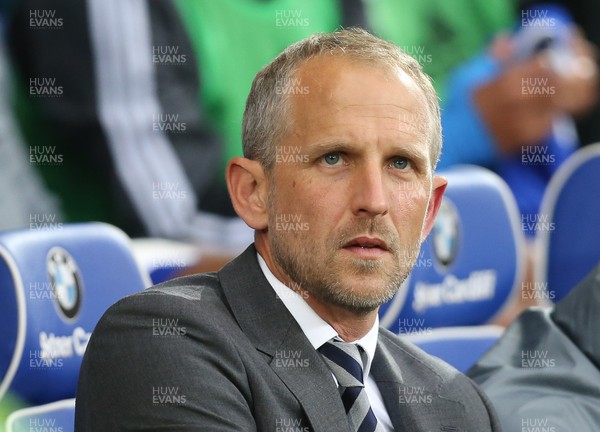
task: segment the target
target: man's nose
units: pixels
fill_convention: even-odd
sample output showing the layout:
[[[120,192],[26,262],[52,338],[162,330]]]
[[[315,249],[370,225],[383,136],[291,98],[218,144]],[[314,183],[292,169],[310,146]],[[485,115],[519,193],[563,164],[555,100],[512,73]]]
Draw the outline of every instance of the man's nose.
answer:
[[[388,204],[385,191],[384,176],[383,169],[375,164],[367,164],[362,169],[357,171],[353,180],[352,189],[352,211],[357,215],[372,217],[379,215],[385,215],[388,211]]]

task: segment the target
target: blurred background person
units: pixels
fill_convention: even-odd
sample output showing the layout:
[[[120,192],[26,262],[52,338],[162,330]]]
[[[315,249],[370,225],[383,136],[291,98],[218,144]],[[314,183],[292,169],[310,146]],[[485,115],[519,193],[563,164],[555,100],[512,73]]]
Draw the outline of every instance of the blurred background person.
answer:
[[[439,165],[446,167],[461,163],[474,163],[494,170],[507,182],[514,194],[524,222],[535,222],[543,194],[552,175],[580,144],[572,117],[588,112],[598,100],[598,75],[594,48],[576,30],[567,13],[556,6],[546,5],[522,11],[516,27],[510,34],[500,36],[483,52],[459,67],[449,78],[449,93],[444,104],[445,152]],[[521,223],[527,236],[534,236],[536,223]]]
[[[132,236],[148,236],[190,241],[234,250],[248,238],[244,224],[235,219],[224,188],[216,181],[221,145],[197,104],[199,86],[196,62],[178,13],[172,2],[121,1],[23,0],[12,3],[9,15],[9,38],[12,56],[20,79],[16,108],[29,145],[36,143],[52,149],[62,157],[58,166],[40,165],[39,169],[49,186],[59,194],[67,221],[102,220],[118,226]]]
[[[600,2],[593,0],[553,0],[553,4],[559,5],[567,9],[577,26],[581,29],[586,38],[592,43],[596,52],[600,46],[600,26],[597,25],[600,20]],[[594,143],[600,142],[600,108],[600,104],[596,104],[594,108],[576,118],[577,128],[580,142],[583,146]],[[519,9],[527,9],[533,6],[547,3],[547,1],[535,0],[519,0]],[[600,91],[600,87],[596,92],[597,98]]]

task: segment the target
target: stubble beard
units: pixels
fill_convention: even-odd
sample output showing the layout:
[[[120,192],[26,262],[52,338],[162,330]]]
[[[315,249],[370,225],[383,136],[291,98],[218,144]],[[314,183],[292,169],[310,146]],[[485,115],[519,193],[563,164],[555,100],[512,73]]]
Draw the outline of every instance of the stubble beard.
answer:
[[[363,315],[374,310],[391,299],[395,294],[412,269],[420,248],[420,243],[410,246],[404,252],[398,238],[384,224],[373,219],[360,219],[342,232],[333,232],[329,239],[324,239],[324,254],[319,252],[319,244],[308,236],[307,232],[290,232],[269,230],[269,239],[274,261],[296,285],[324,303],[340,307],[358,315]],[[393,265],[382,259],[363,259],[340,256],[341,248],[354,238],[366,233],[376,236],[384,240],[387,244]],[[374,286],[360,286],[356,283],[348,282],[354,279],[358,281],[365,278],[372,279]],[[401,257],[406,258],[403,263]]]

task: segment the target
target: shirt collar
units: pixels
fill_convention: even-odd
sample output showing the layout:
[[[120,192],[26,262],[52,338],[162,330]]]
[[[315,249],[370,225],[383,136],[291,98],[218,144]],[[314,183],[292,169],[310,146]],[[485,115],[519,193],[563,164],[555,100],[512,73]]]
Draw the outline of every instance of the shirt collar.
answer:
[[[257,252],[257,259],[260,267],[268,282],[275,292],[278,298],[284,305],[299,325],[301,329],[311,344],[316,350],[329,340],[339,336],[335,329],[321,318],[310,306],[301,295],[284,284],[273,275],[263,258]],[[364,350],[367,355],[367,361],[364,367],[364,380],[368,376],[377,345],[379,322],[377,315],[373,326],[365,336],[353,342],[359,345]]]

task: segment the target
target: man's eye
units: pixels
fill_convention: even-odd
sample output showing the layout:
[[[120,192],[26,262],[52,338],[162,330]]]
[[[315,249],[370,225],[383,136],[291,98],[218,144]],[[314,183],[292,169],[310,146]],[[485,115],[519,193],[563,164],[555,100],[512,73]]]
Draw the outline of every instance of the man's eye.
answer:
[[[404,157],[397,157],[399,158],[395,158],[392,162],[392,167],[398,169],[405,169],[409,167],[410,163],[408,159]]]
[[[328,165],[334,165],[338,164],[341,160],[341,157],[339,153],[332,153],[328,154],[323,157],[323,161]]]

